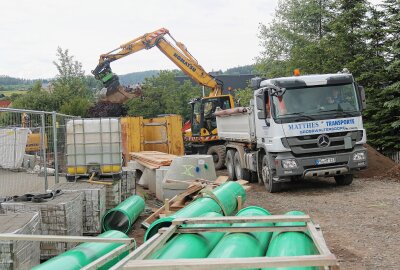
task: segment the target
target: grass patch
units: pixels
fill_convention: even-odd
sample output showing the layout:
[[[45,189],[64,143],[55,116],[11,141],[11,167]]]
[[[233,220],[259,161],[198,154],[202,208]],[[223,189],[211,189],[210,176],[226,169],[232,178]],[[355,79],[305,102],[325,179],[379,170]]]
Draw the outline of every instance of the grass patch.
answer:
[[[0,91],[0,94],[3,94],[8,97],[12,95],[13,94],[24,94],[28,91],[24,90],[7,90],[3,91]]]

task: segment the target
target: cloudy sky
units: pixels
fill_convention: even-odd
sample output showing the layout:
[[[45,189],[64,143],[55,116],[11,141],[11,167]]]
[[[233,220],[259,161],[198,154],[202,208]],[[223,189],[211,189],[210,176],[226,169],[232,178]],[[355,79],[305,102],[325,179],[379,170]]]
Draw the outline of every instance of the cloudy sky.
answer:
[[[0,75],[6,75],[27,78],[50,78],[57,73],[52,61],[56,59],[56,50],[58,46],[64,49],[69,49],[71,55],[81,62],[87,74],[96,66],[100,54],[107,52],[134,38],[162,27],[168,28],[175,39],[184,43],[192,54],[207,71],[218,70],[253,63],[255,57],[259,55],[258,24],[270,22],[278,0],[199,0],[195,1],[175,0],[149,0],[145,1],[123,0],[57,0],[11,0],[2,2],[0,13]],[[151,50],[142,51],[113,63],[113,71],[118,74],[155,69],[171,69],[176,67],[156,47]]]

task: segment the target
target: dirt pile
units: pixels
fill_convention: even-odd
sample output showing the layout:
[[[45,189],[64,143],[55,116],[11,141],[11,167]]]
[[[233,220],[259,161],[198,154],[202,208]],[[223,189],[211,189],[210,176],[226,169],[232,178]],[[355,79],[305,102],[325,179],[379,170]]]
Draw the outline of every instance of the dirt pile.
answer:
[[[368,161],[368,165],[367,169],[359,172],[356,174],[361,178],[369,178],[383,176],[387,173],[396,165],[394,161],[380,153],[372,147],[368,145],[364,145],[367,149]]]
[[[397,164],[397,165],[390,169],[387,173],[382,176],[385,178],[389,178],[393,179],[397,182],[400,182],[400,164]]]
[[[125,116],[127,112],[125,107],[121,104],[107,103],[103,102],[99,102],[89,109],[88,114],[88,116],[93,118],[102,117],[116,117]]]

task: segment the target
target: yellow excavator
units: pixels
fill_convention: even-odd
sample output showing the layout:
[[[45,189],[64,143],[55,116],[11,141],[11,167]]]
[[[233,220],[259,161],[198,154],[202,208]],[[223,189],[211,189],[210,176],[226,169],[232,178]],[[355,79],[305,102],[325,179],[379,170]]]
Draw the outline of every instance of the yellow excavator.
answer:
[[[166,28],[162,28],[153,32],[145,34],[128,42],[113,50],[100,56],[99,63],[92,73],[96,78],[102,82],[104,87],[101,91],[100,98],[103,102],[120,103],[124,103],[131,99],[140,95],[140,89],[123,86],[119,83],[118,76],[111,71],[110,63],[124,57],[144,49],[149,49],[156,47],[163,53],[187,75],[196,82],[211,89],[208,97],[202,97],[190,101],[192,109],[191,120],[185,123],[183,129],[185,143],[186,141],[185,149],[190,153],[208,154],[213,156],[214,162],[216,169],[222,168],[225,164],[225,150],[224,141],[219,139],[214,112],[216,108],[227,109],[234,107],[234,101],[232,95],[222,95],[223,83],[205,71],[195,58],[191,55],[184,44],[175,40]],[[173,40],[174,44],[166,39],[166,34]]]

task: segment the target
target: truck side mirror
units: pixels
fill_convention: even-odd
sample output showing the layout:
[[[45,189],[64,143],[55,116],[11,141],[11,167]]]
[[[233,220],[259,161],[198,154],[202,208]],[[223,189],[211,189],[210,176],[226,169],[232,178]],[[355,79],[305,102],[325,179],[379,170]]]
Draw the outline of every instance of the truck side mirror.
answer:
[[[365,91],[364,87],[359,85],[358,88],[359,91],[362,104],[362,108],[363,110],[366,109],[366,98]]]
[[[263,80],[264,80],[263,78],[259,77],[253,77],[255,78],[251,78],[250,81],[250,86],[253,90],[257,90],[259,88],[262,81]]]
[[[258,119],[265,119],[267,118],[265,104],[264,92],[263,90],[260,94],[256,95],[256,107],[258,111],[257,114]]]

